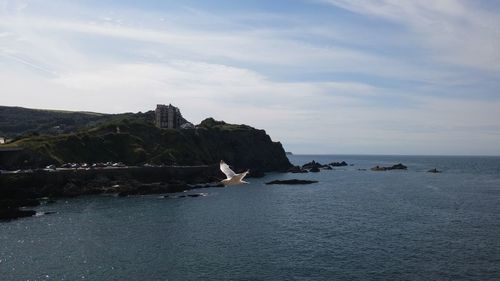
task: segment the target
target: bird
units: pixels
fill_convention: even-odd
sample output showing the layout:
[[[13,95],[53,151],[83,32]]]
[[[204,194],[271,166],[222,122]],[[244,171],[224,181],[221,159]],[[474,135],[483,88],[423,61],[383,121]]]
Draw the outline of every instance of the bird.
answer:
[[[248,182],[242,180],[249,172],[249,170],[246,171],[242,173],[236,174],[222,159],[220,162],[220,170],[228,177],[220,182],[226,186],[231,185],[248,184]]]

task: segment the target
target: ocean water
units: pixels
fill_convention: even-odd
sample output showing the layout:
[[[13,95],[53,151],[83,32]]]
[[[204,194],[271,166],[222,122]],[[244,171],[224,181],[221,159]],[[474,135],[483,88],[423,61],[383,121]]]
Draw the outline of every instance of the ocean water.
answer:
[[[500,157],[336,156],[289,156],[293,164],[303,164],[313,159],[322,163],[344,160],[353,165],[319,173],[297,174],[272,174],[260,179],[249,179],[250,185],[194,190],[186,193],[203,193],[207,196],[179,198],[161,198],[156,195],[123,198],[107,196],[94,196],[63,200],[39,207],[37,211],[57,211],[54,214],[0,223],[0,280],[500,280]],[[293,178],[319,180],[318,184],[291,186],[281,185],[265,186],[266,181]],[[408,171],[371,172],[369,168],[376,165],[392,165],[400,162],[408,166]],[[442,170],[440,174],[426,173],[431,168]]]

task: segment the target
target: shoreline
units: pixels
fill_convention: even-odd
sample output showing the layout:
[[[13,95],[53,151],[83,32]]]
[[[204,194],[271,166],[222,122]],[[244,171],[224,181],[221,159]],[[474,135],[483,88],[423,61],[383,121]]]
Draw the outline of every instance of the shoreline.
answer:
[[[24,208],[38,206],[44,198],[52,199],[74,197],[85,195],[110,194],[121,196],[155,194],[180,192],[197,188],[218,186],[220,174],[218,165],[206,165],[204,166],[177,166],[155,167],[120,167],[105,169],[71,169],[49,170],[36,170],[14,173],[0,173],[0,221],[10,220],[22,217],[33,216],[35,212]]]

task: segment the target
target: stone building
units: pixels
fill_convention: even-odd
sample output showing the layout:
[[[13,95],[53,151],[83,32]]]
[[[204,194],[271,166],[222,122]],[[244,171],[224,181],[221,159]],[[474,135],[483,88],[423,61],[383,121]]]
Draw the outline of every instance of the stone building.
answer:
[[[183,119],[179,109],[171,104],[167,105],[169,106],[165,105],[158,104],[155,111],[155,125],[160,128],[177,129],[181,127]]]

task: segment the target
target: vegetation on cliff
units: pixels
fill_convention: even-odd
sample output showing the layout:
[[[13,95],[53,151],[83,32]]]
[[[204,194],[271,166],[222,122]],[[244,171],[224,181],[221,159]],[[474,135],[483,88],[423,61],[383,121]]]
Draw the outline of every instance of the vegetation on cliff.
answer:
[[[291,166],[280,143],[272,141],[265,131],[256,129],[246,125],[234,125],[208,118],[202,122],[194,129],[179,130],[169,129],[160,129],[154,126],[151,113],[118,115],[91,128],[83,128],[74,133],[51,135],[44,134],[27,136],[16,140],[7,146],[12,147],[21,147],[23,151],[3,156],[2,165],[6,167],[39,167],[51,164],[60,164],[69,162],[90,163],[113,161],[119,161],[129,165],[138,165],[146,163],[172,165],[199,165],[214,164],[223,159],[237,168],[244,168],[257,169],[261,171],[284,171]]]

